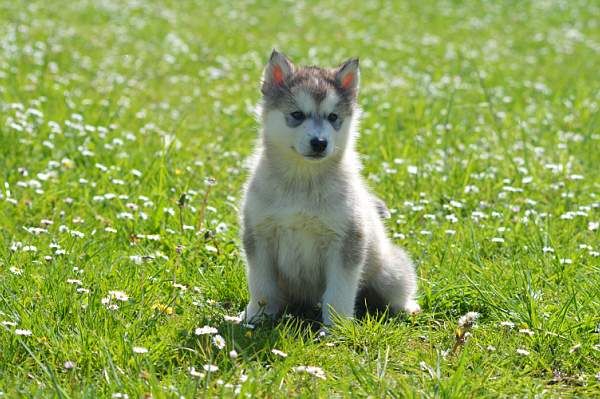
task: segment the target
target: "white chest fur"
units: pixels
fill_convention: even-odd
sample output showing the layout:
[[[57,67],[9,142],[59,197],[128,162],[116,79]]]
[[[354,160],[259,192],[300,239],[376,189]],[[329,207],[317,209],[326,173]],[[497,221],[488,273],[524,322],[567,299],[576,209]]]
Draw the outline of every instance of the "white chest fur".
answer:
[[[310,211],[298,205],[286,204],[280,204],[267,210],[257,218],[254,229],[257,235],[271,248],[278,277],[280,288],[292,301],[315,303],[319,301],[325,288],[325,269],[327,265],[326,257],[328,249],[341,239],[340,221],[320,212]]]

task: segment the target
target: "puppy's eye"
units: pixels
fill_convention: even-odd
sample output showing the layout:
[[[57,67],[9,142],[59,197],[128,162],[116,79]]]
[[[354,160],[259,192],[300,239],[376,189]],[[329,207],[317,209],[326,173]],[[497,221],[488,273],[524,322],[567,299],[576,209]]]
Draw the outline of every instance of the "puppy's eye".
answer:
[[[330,113],[327,117],[328,121],[332,123],[336,121],[338,119],[338,115],[334,113]]]
[[[305,118],[305,114],[301,111],[295,111],[290,114],[295,120],[300,121],[304,120]]]

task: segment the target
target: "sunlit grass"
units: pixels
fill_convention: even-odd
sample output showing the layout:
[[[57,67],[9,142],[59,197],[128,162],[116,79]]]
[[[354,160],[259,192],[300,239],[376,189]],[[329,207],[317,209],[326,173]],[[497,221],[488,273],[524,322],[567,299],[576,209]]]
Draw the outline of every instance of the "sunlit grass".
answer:
[[[599,4],[582,0],[567,2],[337,2],[240,2],[0,1],[0,396],[128,397],[276,396],[466,397],[593,396],[600,389],[600,124],[600,45]],[[261,71],[274,45],[299,63],[333,66],[352,56],[360,56],[362,123],[359,150],[364,156],[364,177],[393,212],[388,227],[396,242],[407,249],[418,264],[421,314],[414,317],[367,314],[356,321],[341,321],[328,337],[320,337],[314,315],[286,316],[274,323],[248,328],[234,319],[248,301],[244,266],[239,247],[237,213],[246,164],[259,128],[254,118]],[[470,310],[480,314],[474,327],[457,333],[459,318]]]

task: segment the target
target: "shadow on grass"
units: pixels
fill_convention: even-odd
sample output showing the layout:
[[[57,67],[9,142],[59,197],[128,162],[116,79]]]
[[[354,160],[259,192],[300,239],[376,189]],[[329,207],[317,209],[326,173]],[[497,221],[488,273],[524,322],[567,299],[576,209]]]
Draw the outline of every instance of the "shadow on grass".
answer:
[[[248,358],[257,361],[266,361],[270,356],[270,350],[276,346],[277,342],[283,339],[290,339],[298,341],[299,345],[308,342],[316,342],[325,341],[340,332],[334,327],[331,331],[323,326],[321,319],[321,309],[317,307],[288,306],[278,319],[263,319],[260,323],[256,323],[253,329],[249,329],[241,325],[236,325],[233,331],[233,339]],[[397,314],[392,314],[387,307],[376,305],[369,305],[365,302],[357,303],[355,319],[350,323],[355,323],[359,327],[364,324],[368,324],[374,321],[381,324],[396,323],[404,323],[415,325],[416,318],[403,313]],[[224,324],[218,328],[227,328]]]
[[[177,349],[180,355],[172,359],[170,363],[171,367],[179,368],[184,365],[199,364],[198,358],[204,363],[213,362],[218,364],[222,371],[234,371],[237,364],[244,363],[267,369],[277,355],[271,353],[274,348],[288,348],[292,345],[304,346],[315,344],[315,350],[320,350],[319,345],[324,342],[343,342],[357,352],[364,350],[357,342],[371,341],[375,331],[380,332],[391,331],[390,326],[401,326],[408,328],[429,324],[431,319],[426,310],[421,315],[411,316],[403,313],[392,314],[388,308],[375,301],[369,303],[362,296],[356,303],[354,320],[342,320],[323,335],[324,327],[321,321],[321,311],[320,307],[288,306],[280,317],[273,319],[265,318],[251,326],[244,324],[237,324],[226,321],[213,325],[227,343],[227,350],[217,350],[213,341],[214,334],[196,335],[190,330],[178,332]],[[229,359],[229,353],[234,348],[240,360]]]

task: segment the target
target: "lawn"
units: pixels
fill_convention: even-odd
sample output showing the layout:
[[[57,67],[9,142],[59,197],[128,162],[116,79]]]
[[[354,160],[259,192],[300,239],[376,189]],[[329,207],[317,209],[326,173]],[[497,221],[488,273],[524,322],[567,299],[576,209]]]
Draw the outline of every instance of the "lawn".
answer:
[[[0,397],[274,397],[588,397],[600,395],[600,6],[597,1],[286,1],[23,1],[0,0]],[[386,225],[395,242],[408,250],[418,265],[420,315],[367,314],[353,321],[342,321],[323,338],[311,315],[287,315],[275,322],[250,327],[235,320],[248,298],[237,214],[248,159],[260,129],[253,112],[258,102],[261,72],[274,46],[298,63],[334,66],[352,56],[360,56],[362,124],[358,148],[363,157],[365,178],[393,213]],[[472,328],[458,328],[459,318],[470,311],[480,314]]]

